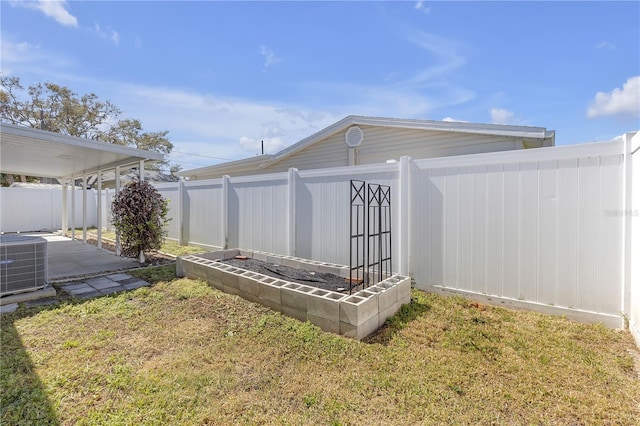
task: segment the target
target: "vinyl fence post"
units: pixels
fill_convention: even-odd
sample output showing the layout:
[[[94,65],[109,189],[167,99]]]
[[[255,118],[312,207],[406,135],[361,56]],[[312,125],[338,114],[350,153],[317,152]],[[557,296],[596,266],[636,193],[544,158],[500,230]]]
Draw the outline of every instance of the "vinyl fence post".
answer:
[[[409,275],[410,264],[409,259],[411,227],[410,220],[410,165],[411,157],[407,156],[401,156],[399,166],[399,187],[398,206],[399,242],[398,246],[399,272],[403,275]]]
[[[180,246],[186,245],[184,237],[184,217],[183,208],[185,201],[184,197],[185,195],[184,184],[184,180],[178,180],[178,199],[176,205],[178,211],[177,214],[177,218],[179,227],[178,234],[178,241]]]
[[[296,183],[298,176],[298,170],[295,168],[290,168],[288,172],[288,256],[296,256],[296,232],[297,228],[296,213]]]
[[[222,211],[221,214],[222,222],[223,249],[228,249],[229,229],[229,194],[230,176],[224,175],[222,178],[222,202],[220,203]]]

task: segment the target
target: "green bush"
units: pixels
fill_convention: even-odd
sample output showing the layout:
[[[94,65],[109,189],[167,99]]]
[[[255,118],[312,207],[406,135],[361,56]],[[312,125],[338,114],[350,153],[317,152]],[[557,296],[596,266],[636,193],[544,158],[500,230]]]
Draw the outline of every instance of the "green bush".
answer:
[[[165,226],[170,221],[167,217],[168,211],[168,203],[152,185],[146,181],[134,180],[117,193],[111,207],[111,218],[113,225],[120,234],[122,255],[130,257],[138,257],[141,252],[145,253],[160,248],[167,233]]]

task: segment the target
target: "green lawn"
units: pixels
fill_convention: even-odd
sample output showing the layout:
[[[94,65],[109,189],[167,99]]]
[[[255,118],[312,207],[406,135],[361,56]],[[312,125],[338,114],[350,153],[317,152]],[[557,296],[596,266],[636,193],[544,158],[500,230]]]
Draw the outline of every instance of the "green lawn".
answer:
[[[414,290],[412,300],[382,331],[367,342],[359,342],[328,333],[255,304],[208,287],[204,282],[187,279],[168,279],[173,272],[171,264],[144,276],[159,281],[152,287],[81,302],[68,302],[56,307],[24,309],[2,317],[0,386],[1,390],[1,424],[155,425],[242,424],[564,424],[637,424],[640,417],[640,383],[631,354],[635,347],[629,333],[594,325],[577,324],[561,318],[486,306],[455,297],[443,297]]]

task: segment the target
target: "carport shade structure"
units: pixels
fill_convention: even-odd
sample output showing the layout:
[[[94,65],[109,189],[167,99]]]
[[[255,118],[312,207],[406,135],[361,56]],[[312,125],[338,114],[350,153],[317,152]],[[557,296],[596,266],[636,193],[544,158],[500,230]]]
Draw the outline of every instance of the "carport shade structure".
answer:
[[[68,229],[67,214],[67,187],[70,182],[73,186],[78,179],[83,179],[83,242],[86,242],[86,219],[87,211],[86,180],[89,175],[97,175],[98,206],[97,210],[98,224],[101,224],[101,200],[102,172],[115,170],[117,192],[120,186],[120,169],[127,167],[138,167],[140,177],[143,178],[145,161],[155,162],[164,161],[164,154],[156,152],[141,150],[119,145],[56,133],[38,129],[10,124],[0,123],[0,169],[1,173],[56,178],[62,185],[62,230],[65,235]],[[71,190],[71,237],[75,240],[75,191]],[[101,229],[98,225],[98,248],[101,248],[102,242]],[[141,262],[145,259],[141,255]]]

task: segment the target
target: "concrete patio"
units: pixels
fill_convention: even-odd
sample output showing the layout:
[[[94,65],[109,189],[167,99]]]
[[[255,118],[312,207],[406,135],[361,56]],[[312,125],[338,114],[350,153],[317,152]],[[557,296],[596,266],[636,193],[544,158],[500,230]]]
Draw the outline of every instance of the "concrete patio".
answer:
[[[79,239],[74,240],[54,233],[35,233],[26,235],[33,235],[47,239],[48,263],[48,282],[65,281],[73,277],[92,275],[129,269],[141,266],[136,260],[117,256],[111,252],[103,249],[99,249],[93,244],[85,244]]]

